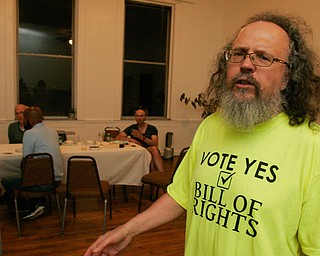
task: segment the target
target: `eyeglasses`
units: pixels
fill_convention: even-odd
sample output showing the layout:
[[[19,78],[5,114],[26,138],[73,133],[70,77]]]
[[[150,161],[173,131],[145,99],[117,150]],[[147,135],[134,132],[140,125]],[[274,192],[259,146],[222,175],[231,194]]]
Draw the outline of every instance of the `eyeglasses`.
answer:
[[[225,52],[224,54],[227,61],[233,63],[242,63],[245,59],[248,54],[250,60],[252,64],[256,66],[267,67],[271,66],[273,62],[276,62],[287,65],[289,68],[289,64],[283,60],[274,57],[268,54],[264,53],[245,53],[241,51],[231,49],[231,50]]]

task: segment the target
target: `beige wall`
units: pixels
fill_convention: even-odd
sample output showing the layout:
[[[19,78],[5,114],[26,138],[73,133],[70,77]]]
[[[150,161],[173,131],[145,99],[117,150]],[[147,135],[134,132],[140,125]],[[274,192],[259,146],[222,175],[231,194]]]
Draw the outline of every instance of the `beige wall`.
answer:
[[[180,93],[185,92],[191,96],[195,96],[207,86],[211,68],[211,62],[215,54],[245,19],[256,12],[262,10],[280,10],[304,16],[307,22],[312,26],[317,49],[320,49],[320,29],[317,12],[320,8],[320,0],[268,0],[191,0],[185,1],[163,0],[153,0],[149,2],[165,2],[172,5],[174,13],[172,36],[171,68],[169,90],[168,120],[149,120],[149,122],[157,126],[160,133],[160,149],[163,150],[166,132],[171,130],[174,134],[174,145],[176,154],[182,148],[190,144],[193,135],[200,121],[201,111],[197,111],[189,106],[184,106],[179,100]],[[55,120],[45,121],[48,125],[58,129],[77,130],[81,139],[96,139],[98,134],[106,125],[116,125],[123,129],[134,120],[121,120],[122,69],[124,15],[124,0],[77,0],[77,11],[76,73],[75,73],[77,121]],[[0,0],[0,143],[7,143],[7,125],[14,119],[13,110],[16,101],[16,27],[15,0]]]
[[[320,47],[320,22],[319,18],[320,2],[319,0],[271,0],[266,1],[264,0],[225,0],[224,3],[225,15],[229,12],[232,14],[224,16],[223,22],[225,30],[227,36],[232,34],[239,26],[239,24],[243,23],[246,19],[248,17],[256,13],[264,10],[271,11],[279,11],[285,14],[296,15],[302,16],[305,19],[306,23],[310,25],[313,31],[313,40],[316,44],[315,46],[319,53]]]

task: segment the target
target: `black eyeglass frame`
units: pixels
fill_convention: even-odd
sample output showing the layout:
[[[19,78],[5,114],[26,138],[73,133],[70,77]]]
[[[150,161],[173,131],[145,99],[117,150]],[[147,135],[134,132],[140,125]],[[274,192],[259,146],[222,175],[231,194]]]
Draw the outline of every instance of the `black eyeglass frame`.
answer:
[[[270,65],[264,66],[266,65],[261,65],[253,63],[252,56],[252,55],[256,54],[254,55],[258,54],[257,52],[247,53],[242,52],[237,50],[231,49],[229,50],[224,52],[224,56],[226,61],[233,63],[242,63],[248,55],[251,62],[254,66],[266,67],[270,67],[273,63],[273,62],[277,62],[286,65],[287,65],[288,69],[290,64],[283,60],[272,56],[273,55],[265,54],[266,55],[271,58]],[[230,52],[237,52],[242,54],[243,56],[243,58],[239,61],[231,61],[228,55],[230,55]]]

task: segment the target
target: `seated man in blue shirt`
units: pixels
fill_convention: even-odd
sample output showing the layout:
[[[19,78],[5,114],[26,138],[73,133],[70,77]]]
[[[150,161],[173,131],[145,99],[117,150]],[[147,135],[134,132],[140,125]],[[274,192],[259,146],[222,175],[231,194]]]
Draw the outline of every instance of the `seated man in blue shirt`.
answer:
[[[145,122],[146,121],[146,117],[148,113],[147,109],[142,107],[138,107],[135,111],[134,117],[135,115],[136,124],[132,124],[119,134],[116,138],[118,140],[124,140],[135,143],[144,147],[151,153],[153,161],[154,166],[156,170],[162,172],[164,171],[162,159],[158,147],[158,131],[156,127]]]
[[[30,154],[35,153],[48,153],[52,156],[53,160],[55,180],[55,186],[59,185],[61,181],[63,173],[63,165],[61,152],[60,150],[58,134],[55,130],[46,126],[43,122],[43,115],[42,110],[38,107],[28,107],[24,112],[24,126],[26,130],[23,137],[23,155],[24,157]],[[15,176],[3,177],[1,181],[2,184],[8,194],[9,198],[9,206],[12,202],[13,198],[13,189],[19,187],[21,182],[21,174]],[[39,191],[41,191],[41,186],[38,187]],[[37,206],[41,207],[40,205]]]

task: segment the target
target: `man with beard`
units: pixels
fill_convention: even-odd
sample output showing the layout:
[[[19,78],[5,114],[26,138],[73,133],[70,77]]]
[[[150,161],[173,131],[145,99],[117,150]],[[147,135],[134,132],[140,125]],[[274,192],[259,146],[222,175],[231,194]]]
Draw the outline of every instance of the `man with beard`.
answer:
[[[209,105],[205,106],[213,113],[204,120],[197,131],[191,146],[175,175],[173,182],[168,188],[168,193],[164,195],[148,209],[123,225],[101,236],[90,246],[85,255],[114,255],[126,247],[134,236],[170,221],[187,212],[185,255],[220,255],[320,255],[320,141],[319,127],[315,122],[319,113],[320,95],[320,76],[314,72],[318,69],[315,53],[307,46],[303,32],[307,27],[302,19],[268,13],[264,13],[251,17],[218,56],[216,70],[212,77],[207,93]]]
[[[63,172],[63,166],[61,153],[59,145],[59,140],[57,132],[54,129],[50,128],[43,124],[43,114],[41,109],[36,106],[28,107],[24,112],[24,126],[26,130],[23,137],[23,155],[24,157],[30,154],[35,153],[48,153],[52,156],[53,160],[56,187],[60,184],[62,178]],[[7,193],[8,193],[10,206],[12,205],[13,197],[13,189],[19,187],[21,180],[21,174],[17,175],[14,175],[7,177],[2,178],[1,182]],[[38,204],[42,201],[32,202],[35,211],[42,214],[44,207]],[[41,191],[42,187],[40,185],[36,190]],[[41,211],[37,210],[37,208],[41,208]]]

